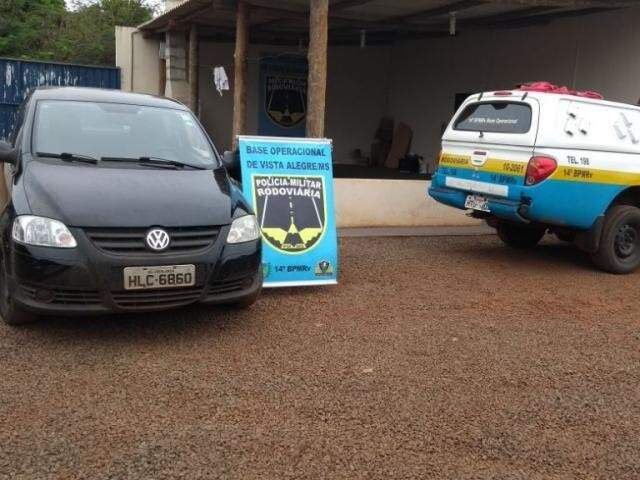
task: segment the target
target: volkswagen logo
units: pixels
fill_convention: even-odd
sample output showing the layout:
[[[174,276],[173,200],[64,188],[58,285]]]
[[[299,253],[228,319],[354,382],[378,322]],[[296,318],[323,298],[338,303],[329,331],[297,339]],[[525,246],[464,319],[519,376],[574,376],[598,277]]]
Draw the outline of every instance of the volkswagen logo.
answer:
[[[162,251],[167,249],[170,243],[170,237],[168,233],[163,229],[159,228],[154,228],[149,230],[146,236],[145,240],[147,245],[151,250],[156,251]]]

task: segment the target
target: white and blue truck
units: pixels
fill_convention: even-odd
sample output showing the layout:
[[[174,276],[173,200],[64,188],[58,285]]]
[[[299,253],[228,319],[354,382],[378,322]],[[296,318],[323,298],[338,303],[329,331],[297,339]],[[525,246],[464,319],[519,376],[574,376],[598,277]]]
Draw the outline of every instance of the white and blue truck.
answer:
[[[595,264],[603,270],[614,273],[629,273],[640,267],[640,107],[572,94],[516,90],[472,94],[459,108],[444,133],[438,167],[428,193],[439,202],[456,208],[470,211],[473,216],[485,219],[507,245],[518,248],[534,247],[547,232],[556,234],[560,239],[573,242],[580,248],[590,253]]]

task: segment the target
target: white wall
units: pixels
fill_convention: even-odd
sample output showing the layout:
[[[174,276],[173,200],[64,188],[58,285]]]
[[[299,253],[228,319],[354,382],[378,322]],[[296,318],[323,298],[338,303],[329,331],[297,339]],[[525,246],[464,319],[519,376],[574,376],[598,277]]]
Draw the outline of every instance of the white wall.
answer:
[[[356,47],[331,47],[328,53],[327,119],[326,135],[334,140],[334,158],[341,161],[348,159],[351,151],[357,147],[368,151],[379,122],[387,109],[391,47],[361,49]],[[200,113],[202,122],[214,139],[220,150],[228,149],[231,143],[233,106],[233,95],[230,90],[221,97],[214,88],[212,66],[224,65],[233,89],[233,44],[202,42],[199,49],[200,70],[199,83]],[[247,107],[248,134],[256,134],[259,104],[259,57],[270,53],[289,52],[296,53],[296,48],[251,45],[249,49]]]
[[[426,194],[431,182],[416,180],[341,179],[340,179],[334,179],[334,188],[336,219],[338,228],[353,227],[411,227],[434,226],[481,226],[481,221],[467,216],[464,211],[451,208],[437,202]]]
[[[549,25],[521,28],[477,31],[455,37],[417,41],[399,45],[394,49],[389,108],[390,115],[409,124],[415,130],[412,149],[433,162],[439,150],[442,122],[448,122],[453,113],[455,93],[459,93],[508,88],[527,81],[546,80],[562,85],[601,92],[607,99],[635,103],[640,96],[640,8],[556,20]]]
[[[116,46],[116,65],[121,68],[121,86],[124,91],[134,91],[138,93],[159,94],[160,69],[159,48],[159,41],[153,38],[145,39],[140,31],[131,27],[115,26]]]
[[[369,153],[371,144],[382,117],[386,115],[388,108],[390,75],[389,66],[391,62],[392,47],[380,47],[360,49],[359,47],[334,47],[329,49],[328,60],[326,127],[326,136],[333,139],[334,147],[334,161],[349,163],[351,151],[357,148],[362,149],[365,154]]]

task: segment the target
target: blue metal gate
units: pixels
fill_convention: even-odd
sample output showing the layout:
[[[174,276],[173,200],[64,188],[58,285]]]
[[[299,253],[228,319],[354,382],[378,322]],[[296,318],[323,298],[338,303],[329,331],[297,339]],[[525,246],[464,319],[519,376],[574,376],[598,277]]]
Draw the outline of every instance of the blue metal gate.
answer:
[[[79,65],[17,60],[13,59],[0,58],[0,139],[6,139],[11,131],[17,109],[27,93],[31,88],[43,85],[72,86],[79,86],[120,89],[120,69],[115,67],[96,67]]]

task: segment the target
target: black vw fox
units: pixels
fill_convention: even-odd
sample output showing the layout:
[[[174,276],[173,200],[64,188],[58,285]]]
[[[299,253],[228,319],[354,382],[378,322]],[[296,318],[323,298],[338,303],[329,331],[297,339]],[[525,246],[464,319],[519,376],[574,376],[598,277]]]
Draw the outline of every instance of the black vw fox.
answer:
[[[40,314],[87,314],[155,310],[198,302],[247,305],[255,301],[262,287],[260,231],[252,209],[228,174],[221,157],[194,115],[181,103],[165,98],[100,89],[47,87],[34,90],[20,107],[15,127],[8,142],[0,142],[0,161],[4,162],[8,198],[0,219],[0,313],[5,322],[13,325],[33,321]]]

